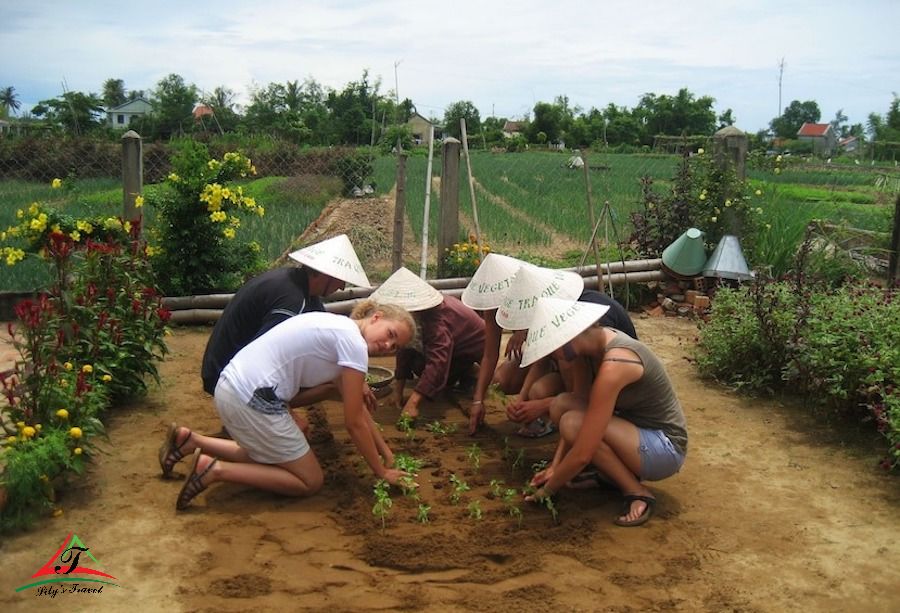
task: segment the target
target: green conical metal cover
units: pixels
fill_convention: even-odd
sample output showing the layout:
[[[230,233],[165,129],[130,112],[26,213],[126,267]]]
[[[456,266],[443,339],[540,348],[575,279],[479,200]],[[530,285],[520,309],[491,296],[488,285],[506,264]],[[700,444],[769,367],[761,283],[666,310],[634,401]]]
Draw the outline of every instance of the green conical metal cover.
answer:
[[[696,228],[690,228],[664,250],[662,254],[662,262],[665,268],[677,275],[688,277],[696,276],[702,271],[707,260],[703,238],[703,232]]]

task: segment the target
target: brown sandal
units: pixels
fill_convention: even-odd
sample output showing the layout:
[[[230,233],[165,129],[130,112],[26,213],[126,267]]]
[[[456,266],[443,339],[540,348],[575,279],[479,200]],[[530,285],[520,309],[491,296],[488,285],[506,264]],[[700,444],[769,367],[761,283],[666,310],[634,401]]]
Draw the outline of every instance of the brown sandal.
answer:
[[[184,483],[176,501],[176,510],[183,510],[188,507],[191,501],[209,486],[202,483],[202,479],[212,468],[217,463],[218,459],[214,457],[201,474],[195,474],[202,452],[198,447],[193,453],[189,473]]]
[[[168,478],[175,466],[184,456],[182,449],[191,438],[192,433],[188,428],[188,436],[178,445],[177,438],[179,426],[173,421],[168,428],[165,440],[159,449],[158,456],[160,466],[163,478]]]

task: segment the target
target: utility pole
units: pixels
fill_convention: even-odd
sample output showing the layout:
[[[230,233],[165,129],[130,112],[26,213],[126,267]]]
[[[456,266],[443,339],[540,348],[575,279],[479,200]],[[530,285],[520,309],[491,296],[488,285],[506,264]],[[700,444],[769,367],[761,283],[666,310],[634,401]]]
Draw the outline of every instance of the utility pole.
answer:
[[[783,56],[779,64],[778,91],[778,111],[776,117],[781,117],[782,113],[782,82],[785,65],[784,57]]]

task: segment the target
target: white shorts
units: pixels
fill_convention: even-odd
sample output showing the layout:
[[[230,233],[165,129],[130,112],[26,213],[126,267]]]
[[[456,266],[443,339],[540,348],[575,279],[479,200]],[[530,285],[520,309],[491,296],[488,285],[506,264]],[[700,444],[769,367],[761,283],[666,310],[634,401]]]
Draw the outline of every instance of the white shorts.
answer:
[[[225,377],[220,377],[215,390],[214,401],[220,417],[229,434],[248,454],[254,461],[264,464],[280,464],[294,461],[307,454],[310,450],[309,443],[288,410],[275,414],[266,413],[253,409],[239,398]]]

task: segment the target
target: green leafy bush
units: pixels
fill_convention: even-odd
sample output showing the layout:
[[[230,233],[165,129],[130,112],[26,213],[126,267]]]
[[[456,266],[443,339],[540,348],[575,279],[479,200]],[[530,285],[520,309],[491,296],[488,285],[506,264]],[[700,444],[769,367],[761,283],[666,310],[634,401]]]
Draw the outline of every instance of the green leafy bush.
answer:
[[[232,152],[225,153],[221,159],[211,159],[205,146],[193,141],[184,141],[172,162],[173,171],[167,178],[168,190],[158,190],[148,197],[148,203],[158,211],[158,224],[151,241],[152,265],[166,295],[185,295],[235,290],[248,277],[261,271],[264,267],[258,243],[240,241],[237,236],[243,214],[264,215],[264,208],[258,205],[252,197],[246,196],[240,186],[231,186],[230,181],[255,174],[255,168],[244,155]]]
[[[759,281],[751,287],[734,290],[721,290],[716,293],[709,322],[702,325],[698,346],[697,364],[701,374],[755,392],[782,389],[804,396],[811,408],[824,417],[839,415],[871,423],[887,438],[888,452],[881,465],[887,470],[900,467],[900,305],[896,291],[857,283],[835,288],[826,284],[808,287],[802,277],[792,283]]]

